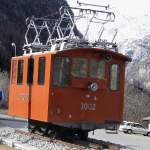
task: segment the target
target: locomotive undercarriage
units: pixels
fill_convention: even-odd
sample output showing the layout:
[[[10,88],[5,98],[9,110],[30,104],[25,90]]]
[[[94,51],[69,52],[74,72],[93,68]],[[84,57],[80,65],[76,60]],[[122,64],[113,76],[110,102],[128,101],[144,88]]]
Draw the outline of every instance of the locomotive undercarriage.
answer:
[[[84,130],[76,128],[69,128],[57,125],[50,123],[38,121],[29,119],[28,122],[28,128],[29,132],[34,133],[38,132],[40,134],[44,136],[46,136],[56,139],[67,139],[71,140],[69,139],[73,139],[76,138],[74,139],[86,140],[88,137],[88,132],[91,130]]]
[[[93,130],[98,129],[105,128],[107,130],[115,131],[117,134],[118,126],[119,122],[112,122],[108,121],[103,124],[95,124],[95,126],[91,124],[90,123],[86,124],[86,128],[82,125],[80,126],[76,124],[66,124],[68,123],[63,124],[53,123],[45,122],[34,120],[29,119],[28,122],[28,130],[33,133],[37,132],[45,136],[47,136],[56,139],[74,139],[74,138],[82,140],[86,140],[88,137],[88,132],[91,131],[95,131]],[[89,127],[88,129],[87,126]],[[91,128],[92,127],[94,128]]]

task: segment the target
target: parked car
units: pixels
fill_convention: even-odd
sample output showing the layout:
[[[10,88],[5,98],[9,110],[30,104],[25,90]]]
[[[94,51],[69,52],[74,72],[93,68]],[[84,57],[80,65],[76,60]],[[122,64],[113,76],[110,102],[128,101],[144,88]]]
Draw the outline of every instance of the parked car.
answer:
[[[123,121],[119,127],[118,131],[119,129],[119,131],[123,131],[123,127],[124,128],[128,125],[135,123],[133,122]]]
[[[144,127],[140,124],[135,122],[130,122],[124,121],[122,125],[121,124],[119,130],[124,132],[125,133],[132,134],[132,133],[145,135],[150,136],[150,130]]]

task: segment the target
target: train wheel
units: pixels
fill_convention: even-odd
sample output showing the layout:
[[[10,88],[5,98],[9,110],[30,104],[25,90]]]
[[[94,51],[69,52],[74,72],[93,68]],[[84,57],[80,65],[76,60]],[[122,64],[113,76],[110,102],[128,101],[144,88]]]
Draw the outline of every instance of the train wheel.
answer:
[[[34,133],[35,131],[35,126],[33,125],[29,122],[28,123],[28,130],[30,133]]]
[[[47,128],[44,135],[45,135],[53,139],[55,139],[59,137],[57,132],[51,129]]]
[[[40,131],[44,137],[45,136],[47,135],[47,128],[45,127],[40,127]]]

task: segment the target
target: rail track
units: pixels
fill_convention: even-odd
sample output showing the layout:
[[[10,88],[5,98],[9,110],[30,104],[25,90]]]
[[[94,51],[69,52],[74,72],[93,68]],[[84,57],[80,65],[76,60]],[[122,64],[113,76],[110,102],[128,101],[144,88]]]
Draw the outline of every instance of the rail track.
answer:
[[[116,146],[110,143],[108,143],[101,141],[97,141],[93,139],[89,139],[86,141],[77,140],[73,139],[65,141],[60,140],[58,139],[54,139],[50,137],[44,137],[40,135],[37,133],[32,133],[16,129],[12,130],[6,129],[0,132],[0,140],[1,144],[6,144],[11,147],[13,147],[17,149],[30,150],[70,150],[101,150],[105,149],[112,150],[118,150],[120,149]]]

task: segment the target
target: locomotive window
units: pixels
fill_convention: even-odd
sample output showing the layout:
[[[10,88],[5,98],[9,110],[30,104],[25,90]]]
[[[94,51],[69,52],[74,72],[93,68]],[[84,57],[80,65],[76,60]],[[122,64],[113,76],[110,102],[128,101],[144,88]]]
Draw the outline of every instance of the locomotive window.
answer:
[[[33,82],[34,68],[34,59],[33,58],[29,58],[28,63],[28,67],[27,80],[27,84],[32,84]]]
[[[17,79],[17,84],[22,84],[23,80],[23,60],[18,60],[18,66]]]
[[[73,64],[72,67],[72,71],[71,72],[72,76],[77,77],[81,77],[82,78],[87,77],[88,64],[88,60],[85,58],[73,58],[72,63]]]
[[[113,90],[117,90],[119,86],[119,65],[115,64],[114,63],[111,67],[110,74],[110,89]]]
[[[68,86],[69,82],[69,61],[70,63],[69,58],[65,57],[55,57],[54,61],[53,74],[53,85],[59,87],[64,87]]]
[[[39,58],[38,71],[38,84],[40,85],[44,85],[45,79],[45,57],[41,57]]]
[[[94,59],[92,61],[91,59],[90,66],[90,77],[100,79],[104,79],[105,75],[105,62],[103,60],[99,61]]]

